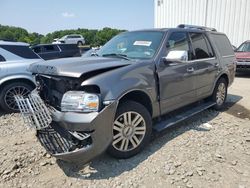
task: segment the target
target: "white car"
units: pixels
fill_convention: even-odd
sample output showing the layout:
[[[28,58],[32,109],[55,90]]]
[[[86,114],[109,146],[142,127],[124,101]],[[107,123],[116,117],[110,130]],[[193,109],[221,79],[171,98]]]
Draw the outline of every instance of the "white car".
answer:
[[[14,98],[16,95],[21,96],[27,96],[35,87],[35,81],[33,77],[31,72],[26,71],[30,64],[37,62],[44,61],[36,54],[29,48],[29,44],[18,42],[8,42],[0,40],[0,105],[1,109],[7,112],[15,112],[19,111],[16,103]]]
[[[69,44],[78,44],[76,45],[80,46],[85,44],[85,40],[83,36],[78,34],[72,34],[70,35],[66,35],[59,39],[54,39],[54,43],[53,41],[52,44],[58,44],[62,43]]]

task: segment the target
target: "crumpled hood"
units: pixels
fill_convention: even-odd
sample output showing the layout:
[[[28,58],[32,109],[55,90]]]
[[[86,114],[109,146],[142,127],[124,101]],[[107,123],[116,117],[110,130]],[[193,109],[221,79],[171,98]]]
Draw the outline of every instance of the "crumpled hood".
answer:
[[[92,57],[87,58],[77,57],[78,58],[74,57],[75,58],[68,58],[52,60],[46,61],[42,63],[37,63],[33,64],[29,67],[29,71],[33,72],[31,73],[36,73],[50,75],[63,76],[79,78],[80,77],[84,74],[89,72],[103,70],[107,69],[108,70],[117,68],[132,64],[131,63],[131,61],[122,60],[115,58]]]

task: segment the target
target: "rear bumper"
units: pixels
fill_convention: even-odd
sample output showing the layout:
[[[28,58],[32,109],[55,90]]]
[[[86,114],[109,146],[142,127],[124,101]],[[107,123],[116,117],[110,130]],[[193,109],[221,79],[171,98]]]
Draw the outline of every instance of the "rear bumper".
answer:
[[[46,150],[55,157],[62,160],[70,162],[77,162],[85,164],[105,151],[112,141],[113,137],[112,127],[118,102],[114,102],[107,106],[100,112],[84,114],[78,113],[66,112],[66,113],[54,110],[52,114],[53,121],[50,128],[37,131],[37,136],[39,140]],[[89,134],[89,137],[85,140],[80,140],[70,134],[75,131],[80,133]]]

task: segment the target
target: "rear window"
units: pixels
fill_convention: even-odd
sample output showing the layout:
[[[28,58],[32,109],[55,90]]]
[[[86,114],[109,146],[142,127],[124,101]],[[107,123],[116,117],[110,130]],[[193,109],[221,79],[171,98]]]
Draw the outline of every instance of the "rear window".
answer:
[[[24,46],[8,45],[3,45],[0,47],[14,54],[23,58],[30,59],[39,59],[39,58],[28,46]]]
[[[234,55],[234,52],[231,44],[229,40],[226,35],[220,34],[212,34],[212,36],[217,47],[217,48],[219,51],[221,55],[221,56],[225,56]]]

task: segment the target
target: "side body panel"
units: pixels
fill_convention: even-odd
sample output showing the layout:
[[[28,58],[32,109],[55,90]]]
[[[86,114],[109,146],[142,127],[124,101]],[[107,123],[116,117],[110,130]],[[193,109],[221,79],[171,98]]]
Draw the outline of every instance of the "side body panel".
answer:
[[[156,117],[160,115],[159,108],[157,89],[157,85],[155,77],[155,64],[151,61],[139,61],[128,66],[123,67],[110,71],[109,71],[83,81],[82,86],[93,85],[97,85],[100,89],[101,93],[101,97],[103,101],[107,101],[118,100],[128,93],[134,91],[139,91],[143,92],[148,95],[151,101],[153,110],[153,117]]]

